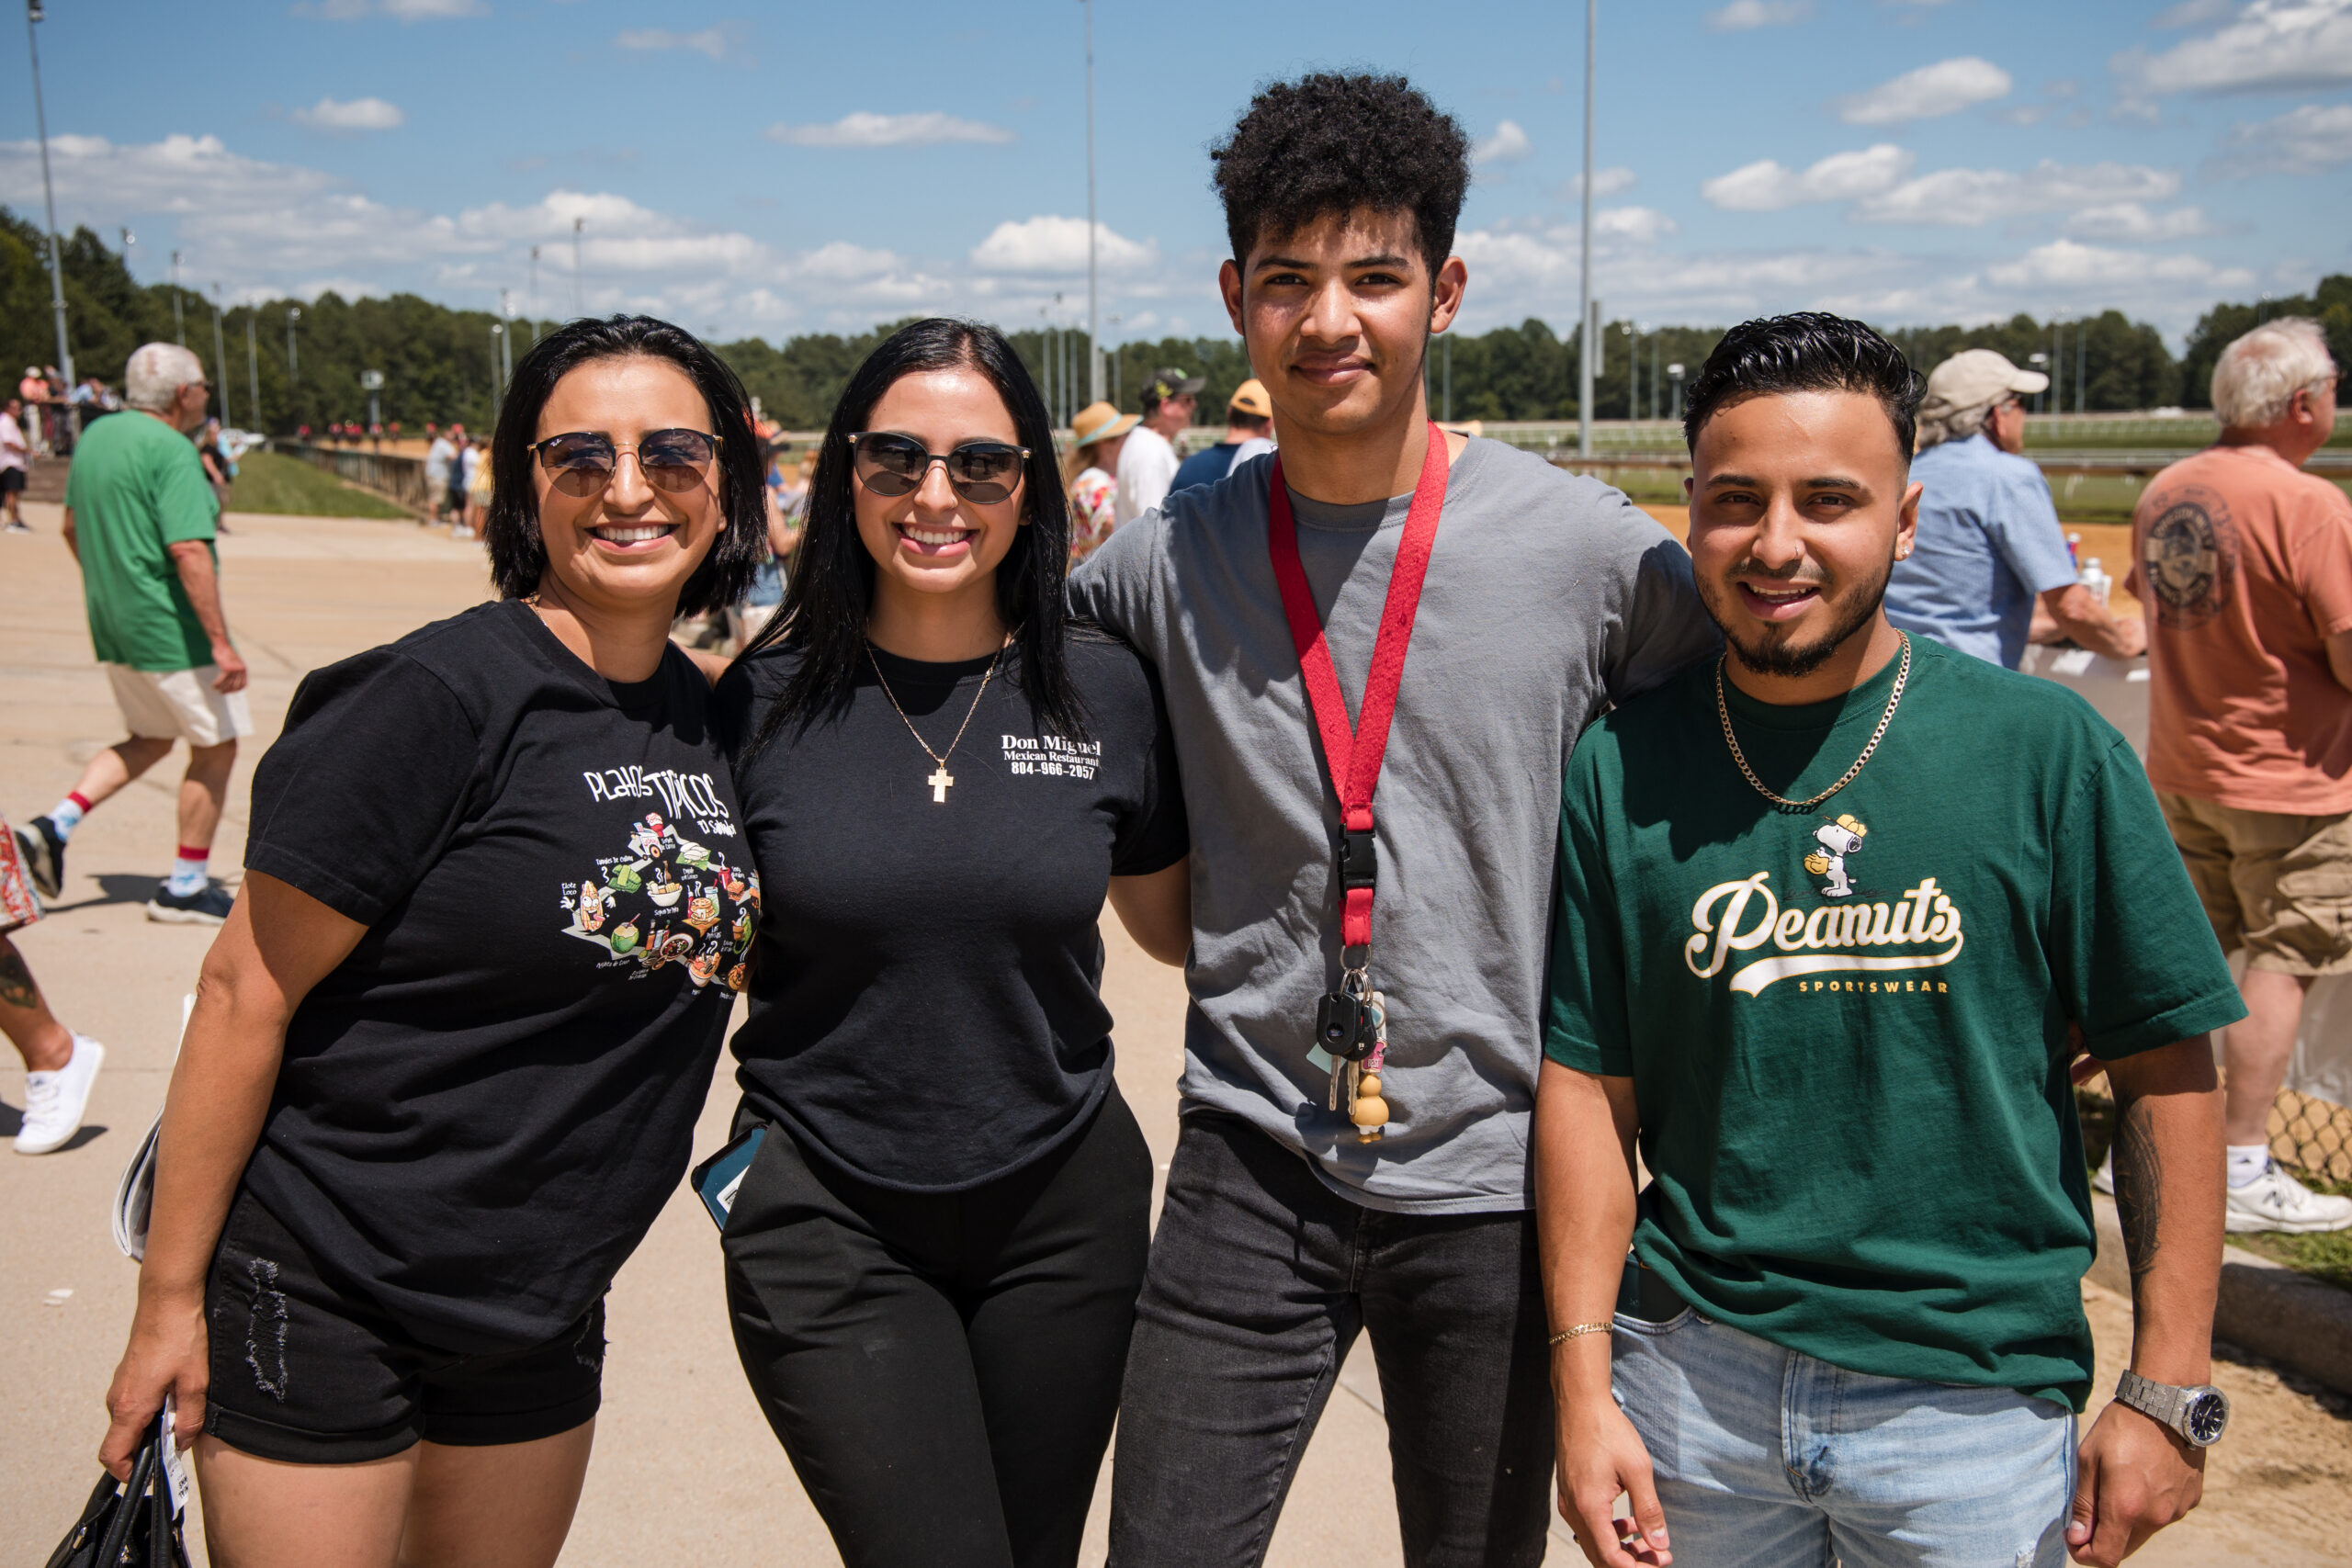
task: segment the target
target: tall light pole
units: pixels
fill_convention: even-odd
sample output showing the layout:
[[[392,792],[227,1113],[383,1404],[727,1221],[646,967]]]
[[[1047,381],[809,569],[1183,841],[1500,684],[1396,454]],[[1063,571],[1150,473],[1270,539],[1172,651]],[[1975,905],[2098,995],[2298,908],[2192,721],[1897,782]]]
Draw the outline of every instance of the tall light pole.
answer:
[[[213,286],[213,309],[215,334],[215,371],[221,409],[220,418],[224,428],[232,427],[228,390],[229,376],[225,359],[225,344],[220,305],[220,286],[217,281]]]
[[[257,431],[261,428],[263,421],[258,388],[257,352],[255,339],[255,309],[249,304],[246,327],[251,416]]]
[[[183,304],[180,295],[179,276],[181,252],[175,249],[170,252],[171,270],[171,287],[174,307],[176,343],[181,346],[186,346]]]
[[[1586,0],[1587,14],[1583,155],[1580,233],[1581,259],[1579,327],[1579,407],[1578,457],[1589,457],[1592,455],[1591,406],[1595,371],[1596,329],[1592,317],[1592,218],[1595,60],[1597,42],[1597,0]]]
[[[289,306],[287,312],[287,339],[289,371],[288,381],[288,417],[293,420],[298,404],[296,400],[299,388],[299,362],[296,335],[296,326],[301,313],[299,307]]]
[[[68,389],[77,381],[68,338],[66,304],[62,289],[62,271],[47,138],[35,25],[45,19],[41,0],[28,0],[28,36],[38,132],[40,147],[48,233],[49,258],[59,368]]]
[[[493,425],[503,399],[503,382],[500,375],[503,333],[503,324],[494,321],[490,326],[491,344],[492,406]]]
[[[1085,11],[1086,73],[1088,231],[1088,314],[1089,402],[1102,400],[1103,367],[1097,344],[1097,243],[1095,129],[1094,107],[1094,62],[1092,43],[1092,0],[1080,0]]]
[[[582,256],[582,231],[585,218],[575,216],[572,226],[572,243],[574,270],[575,319],[584,315]]]
[[[531,313],[532,333],[535,343],[538,335],[537,312],[539,303],[538,280],[538,265],[540,247],[535,243],[529,249],[529,309]]]

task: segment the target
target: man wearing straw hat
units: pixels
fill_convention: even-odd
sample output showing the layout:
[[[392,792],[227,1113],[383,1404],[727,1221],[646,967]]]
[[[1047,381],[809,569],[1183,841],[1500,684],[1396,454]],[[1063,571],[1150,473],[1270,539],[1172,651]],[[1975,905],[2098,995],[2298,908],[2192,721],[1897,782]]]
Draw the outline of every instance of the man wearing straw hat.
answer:
[[[1918,447],[1912,476],[1924,485],[1916,547],[1910,558],[1896,563],[1884,597],[1891,624],[2009,669],[2020,665],[2037,597],[2065,637],[2111,658],[2131,658],[2145,650],[2144,625],[2136,618],[2118,621],[2079,580],[2040,468],[2021,457],[2026,417],[2021,399],[2049,386],[2047,375],[2020,369],[1993,349],[1968,349],[1947,359],[1931,372],[1918,413]]]

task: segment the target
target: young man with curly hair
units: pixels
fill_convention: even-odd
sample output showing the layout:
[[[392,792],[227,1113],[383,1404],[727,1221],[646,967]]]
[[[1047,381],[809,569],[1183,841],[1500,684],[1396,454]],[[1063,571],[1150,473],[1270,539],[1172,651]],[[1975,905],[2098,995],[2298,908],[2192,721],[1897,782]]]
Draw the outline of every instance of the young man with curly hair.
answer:
[[[1111,1559],[1124,1568],[1261,1562],[1312,1429],[1357,1333],[1368,1331],[1381,1377],[1405,1561],[1416,1568],[1532,1564],[1543,1559],[1553,1443],[1529,1155],[1559,786],[1576,737],[1600,711],[1666,679],[1714,646],[1680,547],[1615,490],[1495,442],[1437,434],[1422,392],[1427,344],[1461,310],[1467,273],[1451,247],[1469,171],[1462,130],[1401,78],[1324,73],[1266,88],[1214,155],[1232,245],[1220,287],[1283,434],[1280,452],[1121,528],[1073,580],[1075,605],[1140,648],[1163,680],[1192,824],[1190,994],[1182,1122],[1127,1366],[1114,1464]]]

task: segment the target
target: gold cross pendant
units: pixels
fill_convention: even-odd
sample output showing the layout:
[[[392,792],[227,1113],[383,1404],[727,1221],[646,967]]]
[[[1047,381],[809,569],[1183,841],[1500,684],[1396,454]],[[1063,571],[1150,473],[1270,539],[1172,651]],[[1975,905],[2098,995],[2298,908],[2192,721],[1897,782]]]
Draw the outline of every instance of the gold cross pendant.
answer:
[[[942,762],[925,781],[932,788],[933,803],[944,804],[946,800],[946,791],[956,781]]]

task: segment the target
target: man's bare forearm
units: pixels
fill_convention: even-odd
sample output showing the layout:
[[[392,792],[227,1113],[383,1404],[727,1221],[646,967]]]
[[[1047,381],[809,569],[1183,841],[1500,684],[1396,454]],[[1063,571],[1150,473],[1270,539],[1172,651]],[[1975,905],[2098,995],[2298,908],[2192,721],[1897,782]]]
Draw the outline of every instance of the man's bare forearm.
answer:
[[[2145,652],[2145,624],[2137,619],[2116,618],[2086,587],[2075,583],[2042,595],[2041,601],[2062,635],[2083,647],[2109,658],[2129,659]]]
[[[2134,1330],[2132,1370],[2154,1381],[2176,1384],[2202,1383],[2210,1374],[2211,1339],[2222,1248],[2224,1170],[2221,1101],[2208,1037],[2201,1036],[2106,1065],[2118,1106],[2114,1167],[2118,1212],[2132,1282]]]
[[[1535,1115],[1535,1177],[1539,1240],[1547,1308],[1554,1331],[1611,1320],[1636,1216],[1633,1146],[1635,1118],[1631,1080],[1580,1073],[1547,1060],[1542,1066]],[[1555,1393],[1564,1404],[1580,1398],[1609,1399],[1611,1336],[1593,1332],[1555,1346],[1551,1359]]]
[[[62,509],[62,536],[75,561],[79,564],[78,546],[74,513],[71,506]]]
[[[202,542],[186,542],[169,547],[175,566],[197,619],[210,641],[217,645],[228,644],[229,639],[220,599],[218,574],[209,550]]]

